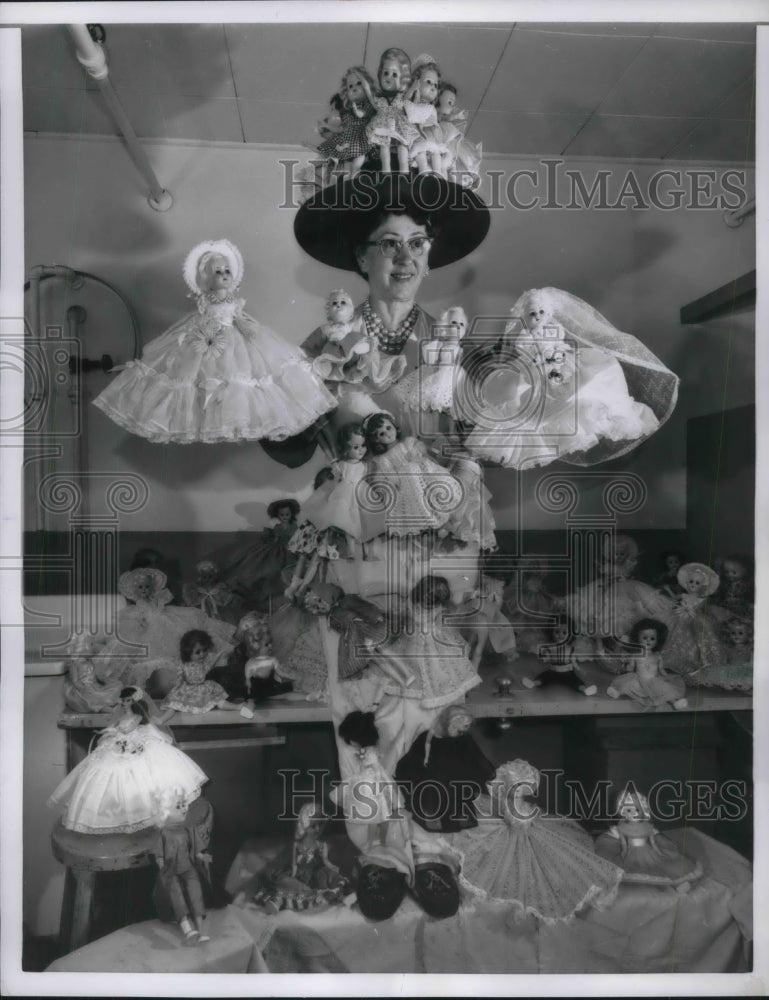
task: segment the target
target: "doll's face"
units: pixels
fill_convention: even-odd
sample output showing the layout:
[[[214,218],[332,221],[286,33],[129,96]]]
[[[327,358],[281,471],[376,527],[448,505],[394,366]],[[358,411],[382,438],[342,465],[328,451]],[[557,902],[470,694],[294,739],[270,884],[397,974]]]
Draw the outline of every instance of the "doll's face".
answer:
[[[445,319],[438,329],[439,334],[443,339],[460,340],[464,337],[466,330],[466,321],[463,312],[458,309],[451,309],[447,311]]]
[[[553,632],[552,633],[554,642],[558,644],[566,642],[569,636],[570,628],[566,625],[561,625],[553,628]]]
[[[122,733],[127,733],[136,729],[140,723],[140,717],[131,710],[131,702],[123,702],[123,711],[124,713],[117,723],[116,728]]]
[[[354,308],[351,298],[346,294],[342,292],[337,292],[330,295],[327,301],[327,317],[330,322],[348,322],[353,318]]]
[[[389,446],[397,442],[397,429],[392,421],[385,419],[374,433],[374,439],[379,443]]]
[[[193,646],[190,655],[189,663],[201,663],[205,661],[208,655],[208,651],[202,642],[196,642]]]
[[[205,661],[191,661],[183,665],[182,671],[185,682],[189,684],[196,685],[202,684],[205,680],[207,669]]]
[[[211,586],[217,581],[218,575],[218,569],[212,564],[201,564],[197,569],[197,577],[198,583],[202,586]]]
[[[730,643],[735,646],[740,646],[747,645],[750,640],[750,629],[745,623],[737,621],[733,621],[728,624],[727,631],[728,638]]]
[[[700,597],[707,596],[710,588],[710,582],[704,573],[697,568],[693,568],[684,573],[681,581],[684,588],[691,595]]]
[[[400,64],[397,60],[391,58],[385,60],[381,67],[379,75],[379,81],[382,91],[389,93],[394,93],[400,91],[402,87],[402,72]]]
[[[640,821],[649,817],[648,805],[644,797],[640,795],[635,795],[630,793],[620,798],[617,811],[620,817],[627,821]]]
[[[281,523],[290,523],[294,520],[294,516],[292,508],[287,506],[283,506],[278,509],[277,514],[277,520]]]
[[[524,302],[524,319],[527,327],[530,334],[538,334],[542,332],[545,325],[552,325],[552,318],[549,309],[545,307],[544,303],[535,297],[531,297]]]
[[[346,450],[346,458],[350,461],[358,461],[362,460],[366,453],[367,448],[365,439],[363,435],[355,434],[350,437]]]
[[[682,564],[680,557],[674,554],[670,554],[665,557],[665,568],[668,573],[676,575]]]
[[[468,732],[473,721],[470,716],[463,713],[454,715],[450,720],[447,729],[448,736],[453,738],[458,737]]]
[[[451,90],[446,90],[438,97],[436,105],[439,113],[443,115],[449,115],[453,110],[456,104],[456,96]]]
[[[187,817],[188,809],[187,804],[183,798],[179,798],[170,803],[167,809],[167,817],[166,822],[172,824],[183,823]]]
[[[248,656],[269,656],[272,652],[272,641],[270,635],[262,630],[253,630],[246,633],[243,638],[243,642]]]
[[[537,593],[541,591],[543,584],[542,578],[536,574],[525,578],[525,586],[527,590],[533,593]]]
[[[350,73],[346,80],[346,89],[348,100],[353,103],[358,103],[367,99],[367,96],[363,84],[363,80],[359,73]]]
[[[150,597],[154,590],[154,584],[151,578],[147,577],[140,577],[135,586],[135,592],[138,597],[146,599]]]
[[[437,72],[431,69],[427,69],[419,78],[418,91],[420,100],[425,103],[433,104],[437,97],[440,82]]]
[[[231,268],[227,258],[222,255],[215,255],[205,264],[204,271],[206,289],[210,291],[220,291],[232,289],[233,280]]]
[[[733,582],[744,577],[745,573],[745,570],[742,564],[733,560],[728,560],[723,563],[722,574],[727,582]]]
[[[658,634],[656,628],[647,628],[641,629],[638,634],[638,643],[647,650],[652,651],[657,647],[658,641]]]
[[[321,597],[313,590],[309,589],[306,593],[304,601],[304,609],[314,615],[326,615],[330,613],[331,609],[331,604],[326,600]]]

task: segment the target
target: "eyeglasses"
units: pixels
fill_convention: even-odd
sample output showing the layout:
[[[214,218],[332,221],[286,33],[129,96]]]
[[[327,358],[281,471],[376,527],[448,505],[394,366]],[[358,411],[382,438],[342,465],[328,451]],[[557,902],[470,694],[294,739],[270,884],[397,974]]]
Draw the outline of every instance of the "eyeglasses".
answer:
[[[396,257],[405,245],[412,257],[420,257],[427,253],[431,247],[432,243],[431,239],[425,236],[416,236],[404,241],[390,237],[386,237],[376,241],[366,241],[364,245],[371,246],[377,246],[384,257],[392,259]]]

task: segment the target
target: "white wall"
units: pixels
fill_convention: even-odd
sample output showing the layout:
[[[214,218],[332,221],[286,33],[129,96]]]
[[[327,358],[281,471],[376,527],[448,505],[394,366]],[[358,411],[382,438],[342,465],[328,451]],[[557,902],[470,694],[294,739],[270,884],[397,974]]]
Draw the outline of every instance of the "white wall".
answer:
[[[638,451],[610,467],[631,469],[645,478],[650,496],[643,510],[628,518],[625,527],[685,527],[685,433],[687,417],[753,401],[753,313],[688,328],[679,325],[679,307],[755,267],[755,232],[752,218],[736,230],[726,228],[718,209],[495,210],[488,239],[471,257],[428,276],[419,301],[432,312],[457,301],[471,314],[505,315],[524,288],[545,285],[562,287],[592,303],[618,327],[639,336],[683,380],[679,407],[668,425]],[[144,344],[190,308],[180,270],[185,254],[198,240],[226,236],[240,246],[247,264],[242,289],[251,312],[296,344],[322,319],[322,298],[341,283],[359,300],[366,293],[362,279],[319,265],[302,252],[293,237],[294,210],[277,208],[284,198],[285,174],[278,160],[303,156],[294,148],[178,143],[145,143],[159,179],[174,195],[174,208],[162,215],[149,209],[141,180],[122,145],[113,139],[37,136],[25,141],[26,272],[35,264],[57,262],[94,273],[114,284],[130,299],[139,316]],[[268,459],[259,445],[157,446],[123,432],[96,409],[88,407],[89,468],[100,471],[135,471],[145,478],[152,492],[146,508],[121,520],[124,530],[229,531],[265,523],[264,506],[277,495],[307,496],[320,457],[299,470],[287,470]],[[499,527],[556,528],[558,521],[538,510],[530,497],[538,472],[523,476],[521,507],[511,501],[514,472],[487,470]],[[100,301],[84,331],[84,348],[90,358],[108,352],[125,360],[125,316]],[[630,164],[572,161],[563,166],[583,169],[587,183],[598,166],[611,170],[610,190],[617,192]],[[486,157],[484,169],[504,172],[544,168],[533,160]],[[659,167],[702,168],[703,164],[646,163],[633,166],[642,191]],[[92,397],[106,384],[108,377],[98,373],[87,377]],[[517,193],[528,198],[532,189],[522,182]],[[748,194],[753,192],[752,171],[747,171]]]

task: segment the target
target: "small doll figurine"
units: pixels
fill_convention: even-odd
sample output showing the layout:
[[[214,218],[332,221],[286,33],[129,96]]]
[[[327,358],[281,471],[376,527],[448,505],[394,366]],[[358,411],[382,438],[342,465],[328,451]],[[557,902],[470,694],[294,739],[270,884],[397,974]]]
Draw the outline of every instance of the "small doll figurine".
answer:
[[[405,698],[416,699],[422,708],[436,708],[460,701],[467,692],[480,683],[477,668],[468,655],[468,646],[459,629],[444,623],[444,617],[451,603],[451,591],[447,579],[436,575],[426,575],[411,590],[409,605],[402,628],[394,629],[390,641],[381,645],[373,668],[385,677],[385,691]],[[394,685],[391,680],[393,670],[402,670],[404,674],[414,674],[414,680],[406,687]]]
[[[674,599],[684,592],[677,580],[678,572],[686,560],[683,554],[678,550],[671,549],[662,553],[661,562],[662,571],[654,581],[654,585],[665,595]]]
[[[342,175],[352,178],[359,172],[372,145],[368,135],[368,125],[376,110],[370,98],[376,90],[375,82],[363,65],[350,67],[343,75],[338,95],[341,105],[339,109],[339,128],[325,137],[318,147],[318,153],[333,164],[338,164]]]
[[[191,630],[181,637],[180,644],[181,678],[163,701],[162,709],[195,714],[203,714],[215,708],[238,711],[247,719],[254,716],[246,706],[241,706],[230,702],[224,688],[215,681],[206,679],[207,672],[225,655],[213,656],[214,644],[209,634],[201,630]]]
[[[264,620],[254,620],[253,616],[246,616],[239,624],[238,632],[248,657],[244,665],[244,679],[249,696],[253,704],[261,704],[271,697],[276,697],[290,692],[294,689],[291,682],[280,678],[280,664],[273,654],[272,639],[268,622]]]
[[[230,241],[223,239],[200,243],[187,255],[183,270],[185,280],[197,302],[197,312],[187,316],[145,347],[141,360],[129,362],[115,379],[93,402],[124,429],[157,443],[226,442],[269,439],[279,441],[300,433],[337,404],[313,371],[305,354],[244,312],[245,300],[237,297],[244,269],[241,253]]]
[[[438,124],[438,114],[435,105],[438,95],[441,80],[439,67],[429,55],[419,55],[412,63],[412,83],[407,95],[409,99],[406,110],[408,120],[418,128],[420,134],[410,149],[411,162],[416,168],[418,173],[432,172],[446,178],[449,164],[452,159],[449,149],[443,141],[443,133]]]
[[[522,678],[522,684],[529,689],[556,684],[565,685],[588,696],[597,694],[597,685],[586,683],[578,668],[577,659],[573,637],[574,633],[572,624],[567,618],[552,628],[552,644],[540,647],[539,655],[541,659],[550,664],[549,668],[532,679],[527,677]]]
[[[666,647],[666,665],[684,678],[690,685],[720,687],[730,671],[724,671],[725,652],[721,634],[722,626],[730,616],[727,610],[716,605],[710,599],[718,589],[720,581],[714,570],[701,563],[685,563],[678,572],[678,581],[685,592],[676,601],[670,621],[670,631]]]
[[[340,343],[353,329],[353,320],[354,306],[351,296],[342,289],[335,289],[330,292],[326,302],[326,312],[327,322],[321,326],[321,331],[326,338],[333,343]]]
[[[503,581],[482,573],[480,587],[469,602],[456,608],[458,614],[467,613],[470,617],[463,618],[461,627],[464,634],[470,633],[472,644],[471,661],[478,670],[485,650],[488,644],[496,654],[504,655],[506,659],[513,660],[517,657],[516,636],[512,625],[502,610]]]
[[[295,498],[281,498],[271,502],[267,508],[267,515],[275,524],[260,531],[255,542],[245,547],[241,542],[220,553],[220,563],[226,567],[222,575],[230,582],[246,608],[269,613],[271,599],[281,595],[297,561],[297,555],[287,546],[296,531],[301,507]]]
[[[271,914],[287,909],[302,912],[320,912],[335,903],[341,903],[350,890],[349,884],[337,867],[329,860],[328,845],[323,837],[327,823],[319,804],[314,802],[302,805],[298,816],[289,857],[284,854],[265,872],[259,872],[238,894],[235,903],[255,906]]]
[[[631,781],[617,798],[616,807],[617,822],[606,832],[597,837],[595,847],[598,854],[623,868],[624,873],[621,881],[635,883],[664,886],[688,887],[688,883],[702,875],[702,868],[699,862],[685,857],[668,838],[663,835],[654,827],[647,798],[636,790]]]
[[[681,678],[667,674],[663,666],[661,651],[668,635],[668,628],[664,623],[650,619],[640,619],[633,627],[628,638],[631,643],[642,646],[643,654],[631,657],[631,672],[616,676],[607,689],[607,693],[611,698],[628,697],[647,708],[655,708],[670,704],[676,710],[683,710],[689,705],[685,695],[685,684]]]
[[[488,784],[489,796],[480,801],[478,826],[445,836],[446,841],[461,857],[460,882],[472,897],[510,904],[520,917],[532,915],[547,924],[568,921],[588,904],[602,909],[613,901],[623,874],[621,867],[597,855],[590,837],[575,820],[547,816],[530,798],[538,792],[540,772],[526,761],[518,759],[500,766]]]
[[[395,778],[401,788],[406,804],[416,822],[426,830],[441,832],[454,832],[479,825],[474,801],[484,790],[486,783],[494,777],[496,768],[484,755],[469,732],[474,719],[467,709],[460,705],[451,705],[442,711],[428,732],[422,732],[398,763],[395,772]]]
[[[119,676],[121,669],[107,666],[96,653],[95,643],[89,635],[82,634],[74,638],[69,648],[68,673],[64,682],[64,698],[66,707],[72,711],[80,713],[100,713],[114,708],[120,701],[120,692],[123,686]]]
[[[503,400],[479,407],[473,417],[477,425],[467,437],[466,446],[477,457],[518,469],[546,465],[557,459],[587,466],[624,454],[655,432],[672,411],[676,399],[678,381],[636,337],[618,331],[590,305],[560,289],[548,288],[525,291],[511,310],[513,318],[506,329],[507,345],[513,353],[503,368],[507,381]],[[626,371],[636,394],[649,399],[637,399],[630,394]]]
[[[443,529],[450,517],[459,507],[463,498],[462,486],[448,471],[429,457],[426,445],[416,437],[402,438],[401,432],[390,413],[380,412],[366,417],[363,424],[367,444],[372,457],[366,501],[362,514],[364,542],[384,533],[397,536],[418,535],[425,531]]]
[[[494,551],[497,547],[495,531],[496,523],[490,506],[491,494],[484,484],[481,466],[460,443],[456,435],[440,435],[431,444],[430,453],[446,461],[446,469],[462,488],[462,498],[450,514],[442,529],[447,535],[438,545],[444,551],[450,551],[470,544],[488,552]]]
[[[333,584],[321,583],[314,579],[305,590],[298,604],[287,601],[270,616],[269,625],[274,652],[280,664],[281,677],[292,682],[294,691],[302,694],[309,700],[326,700],[328,689],[328,669],[318,617],[327,617],[344,596],[343,589]]]
[[[728,689],[751,690],[753,685],[753,620],[733,616],[723,624],[723,643],[725,662],[724,668],[719,675],[720,686]]]
[[[733,614],[742,616],[751,615],[754,598],[752,580],[751,559],[734,553],[716,563],[716,569],[721,579],[721,584],[714,598],[715,603],[726,608]]]
[[[550,627],[548,623],[556,613],[556,603],[546,584],[547,568],[542,562],[538,561],[514,572],[505,587],[502,600],[502,612],[514,627],[517,647],[520,652],[530,652],[537,653],[541,645],[549,641]]]
[[[212,858],[209,852],[211,807],[203,811],[205,821],[191,822],[189,802],[182,789],[170,787],[158,794],[156,821],[158,835],[152,851],[159,870],[153,896],[161,919],[173,919],[180,927],[186,944],[192,945],[209,941],[210,937],[205,931],[206,910],[202,882],[210,882],[209,868]]]
[[[408,120],[407,107],[413,102],[407,101],[406,94],[411,84],[411,65],[409,57],[402,49],[392,47],[382,52],[378,72],[379,94],[375,94],[367,81],[362,82],[367,97],[375,109],[375,113],[368,123],[366,132],[369,142],[379,148],[381,170],[386,173],[391,171],[390,143],[394,140],[397,146],[398,172],[409,173],[409,152],[412,145],[420,137],[417,128]]]
[[[399,382],[395,391],[397,396],[404,406],[417,413],[417,422],[421,436],[431,435],[440,431],[449,432],[453,430],[453,423],[451,419],[459,416],[464,407],[455,408],[455,400],[463,398],[465,371],[461,368],[462,346],[461,342],[467,330],[467,316],[461,307],[451,307],[443,313],[434,329],[434,339],[421,343],[421,363],[417,370]]]
[[[195,580],[184,585],[183,590],[184,604],[190,607],[199,607],[208,617],[220,619],[223,617],[221,610],[232,604],[234,600],[234,594],[229,585],[220,579],[220,573],[216,564],[210,560],[202,560],[194,566]]]
[[[130,833],[154,826],[158,795],[168,788],[179,789],[190,802],[197,798],[207,777],[194,761],[173,745],[173,737],[159,728],[152,720],[151,702],[140,688],[128,687],[121,690],[121,702],[92,752],[66,776],[48,800],[49,807],[65,807],[62,823],[66,828],[82,833]]]
[[[475,189],[480,184],[480,168],[482,156],[482,148],[480,143],[472,143],[464,137],[469,123],[467,111],[456,108],[457,96],[457,88],[451,83],[445,80],[440,83],[436,105],[442,141],[448,149],[450,156],[447,174],[449,179],[463,187]]]
[[[367,448],[363,427],[356,423],[348,423],[338,429],[336,441],[337,460],[330,467],[334,478],[331,482],[322,484],[313,494],[304,506],[304,520],[289,543],[289,549],[300,556],[291,583],[284,593],[287,598],[300,597],[317,573],[321,560],[353,559],[361,555],[361,517],[357,489],[367,470],[365,459]]]

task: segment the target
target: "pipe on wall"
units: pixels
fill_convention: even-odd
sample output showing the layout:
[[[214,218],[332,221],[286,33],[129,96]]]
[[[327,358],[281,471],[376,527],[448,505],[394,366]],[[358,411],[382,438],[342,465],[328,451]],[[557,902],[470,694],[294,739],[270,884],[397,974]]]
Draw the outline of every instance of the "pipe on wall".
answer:
[[[103,47],[93,39],[86,25],[67,25],[74,43],[78,60],[91,78],[95,80],[103,97],[124,140],[133,161],[149,186],[150,192],[148,202],[155,211],[165,212],[173,205],[173,199],[170,193],[161,186],[118,97],[109,77],[109,69]]]

